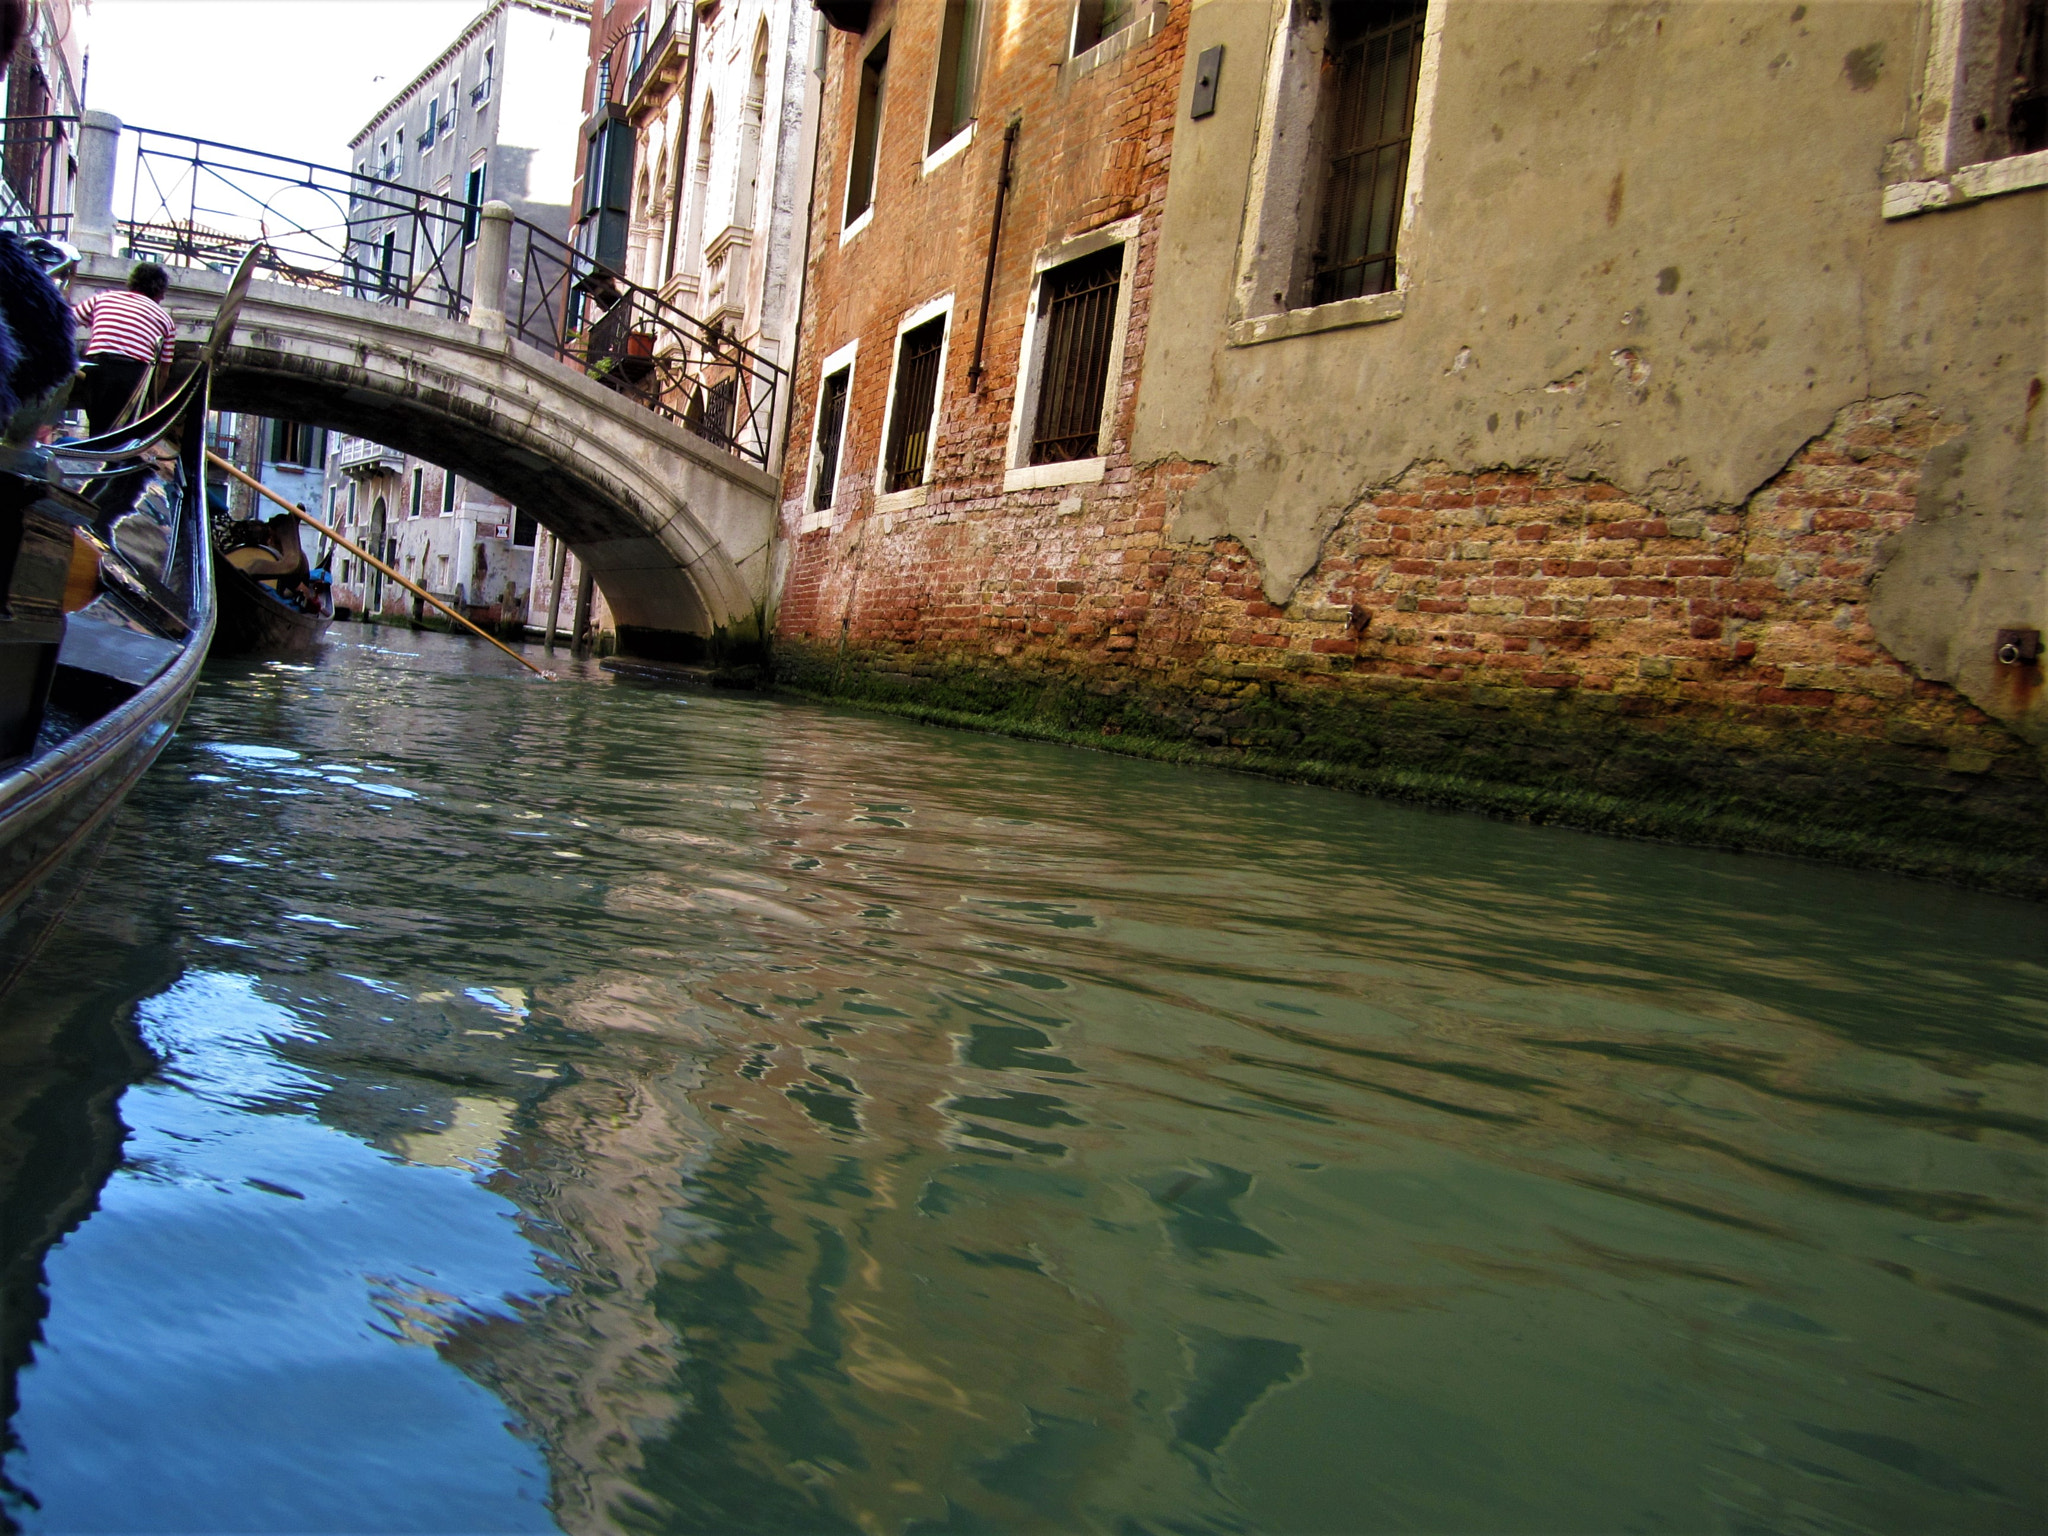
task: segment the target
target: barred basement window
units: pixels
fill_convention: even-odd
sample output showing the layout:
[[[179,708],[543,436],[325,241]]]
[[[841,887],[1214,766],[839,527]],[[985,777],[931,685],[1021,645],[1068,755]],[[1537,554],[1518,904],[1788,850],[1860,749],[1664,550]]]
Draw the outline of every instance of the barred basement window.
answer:
[[[842,368],[824,380],[820,401],[816,456],[816,475],[811,504],[814,511],[829,510],[835,502],[839,460],[850,380],[850,369]]]
[[[842,226],[850,225],[871,208],[879,153],[879,141],[890,39],[886,34],[867,54],[862,64],[846,200]]]
[[[1046,272],[1041,280],[1040,320],[1045,342],[1028,464],[1049,464],[1090,457],[1098,452],[1109,361],[1113,346],[1124,250],[1120,243]]]
[[[913,489],[925,479],[945,331],[943,315],[903,333],[900,340],[890,429],[885,460],[885,492]]]
[[[1376,4],[1338,2],[1330,10],[1321,133],[1324,179],[1309,302],[1317,304],[1387,292],[1395,286],[1395,249],[1408,166],[1425,7],[1421,0],[1376,0]]]

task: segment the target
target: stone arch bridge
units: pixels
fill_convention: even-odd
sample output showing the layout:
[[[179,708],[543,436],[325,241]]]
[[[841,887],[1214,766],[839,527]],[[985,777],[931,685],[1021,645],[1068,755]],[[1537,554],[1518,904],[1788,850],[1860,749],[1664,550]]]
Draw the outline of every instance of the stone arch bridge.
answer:
[[[778,486],[777,478],[501,330],[285,283],[252,283],[231,343],[218,360],[212,395],[217,407],[295,420],[370,439],[453,470],[511,501],[566,542],[595,577],[628,641],[643,651],[678,650],[721,627],[748,630],[766,597]],[[168,304],[201,342],[229,280],[207,268],[172,268]],[[82,263],[74,292],[124,283],[132,261],[89,254]]]

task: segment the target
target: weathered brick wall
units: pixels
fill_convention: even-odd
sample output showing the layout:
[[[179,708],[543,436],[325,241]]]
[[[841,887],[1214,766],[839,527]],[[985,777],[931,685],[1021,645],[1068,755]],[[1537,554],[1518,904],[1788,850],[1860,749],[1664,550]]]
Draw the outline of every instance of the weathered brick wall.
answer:
[[[817,358],[861,335],[847,462],[860,482],[827,529],[801,535],[802,475],[792,473],[782,532],[789,558],[775,637],[778,674],[802,688],[1145,743],[1205,748],[1218,760],[1586,825],[1831,854],[2048,892],[2048,802],[2039,755],[1944,685],[1919,682],[1875,642],[1866,609],[1886,539],[1912,521],[1921,462],[1955,431],[1909,396],[1853,405],[1742,506],[1666,518],[1607,484],[1535,466],[1456,475],[1426,463],[1369,492],[1327,531],[1320,560],[1283,606],[1268,601],[1252,558],[1233,540],[1181,542],[1170,535],[1180,496],[1208,472],[1196,463],[1132,464],[1126,448],[1151,303],[1158,215],[1181,63],[1176,37],[1161,35],[1088,99],[1042,64],[990,80],[1025,100],[1027,146],[991,309],[984,393],[965,391],[968,327],[958,312],[929,500],[878,515],[871,486],[895,318],[947,281],[974,293],[980,249],[899,230],[879,242],[884,196],[861,263],[834,249],[813,266],[793,443],[807,442]],[[1142,215],[1131,320],[1102,482],[1004,494],[1001,474],[1034,248],[1129,211]],[[986,204],[900,189],[924,229],[984,230]],[[828,105],[826,153],[821,184],[843,185],[845,113]],[[1061,171],[1076,155],[1117,173],[1093,192]],[[900,34],[890,68],[899,80],[919,68]],[[849,46],[827,87],[843,91]],[[993,175],[960,186],[985,198]]]
[[[863,574],[870,559],[910,568],[925,530],[1005,507],[1001,483],[1035,254],[1049,245],[1135,215],[1141,222],[1122,376],[1113,383],[1113,437],[1104,489],[1131,486],[1127,445],[1143,353],[1153,264],[1181,71],[1186,6],[1174,6],[1162,31],[1078,79],[1061,69],[1071,15],[1064,6],[1028,6],[1014,13],[985,63],[976,141],[954,161],[923,175],[924,126],[938,39],[939,7],[881,5],[863,38],[834,34],[821,111],[821,148],[781,529],[790,560],[778,607],[779,632],[791,636],[824,632],[879,599]],[[950,344],[933,447],[934,476],[926,505],[907,513],[873,516],[891,351],[902,314],[948,291],[954,295]],[[856,338],[861,346],[847,409],[842,487],[832,529],[801,536],[820,360]],[[842,248],[838,241],[859,64],[867,47],[885,31],[890,33],[889,90],[872,224]],[[1021,122],[984,346],[985,381],[977,394],[967,384],[1005,122]],[[922,602],[922,576],[910,575],[896,601]],[[907,541],[895,557],[882,550],[899,536]]]

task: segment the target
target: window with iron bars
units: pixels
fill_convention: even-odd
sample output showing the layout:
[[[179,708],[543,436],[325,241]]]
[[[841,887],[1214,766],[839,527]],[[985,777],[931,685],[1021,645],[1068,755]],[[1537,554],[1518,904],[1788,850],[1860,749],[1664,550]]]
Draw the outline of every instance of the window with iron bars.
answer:
[[[1039,325],[1043,341],[1035,418],[1027,463],[1033,465],[1057,463],[1094,456],[1098,451],[1110,359],[1113,348],[1124,251],[1120,243],[1047,271],[1041,279]]]
[[[1425,6],[1421,0],[1378,0],[1374,3],[1335,3],[1330,11],[1320,139],[1324,163],[1323,185],[1308,302],[1319,304],[1391,291],[1396,279],[1396,242],[1411,141]]]
[[[945,318],[941,316],[904,332],[900,339],[891,422],[885,457],[885,491],[906,491],[924,482],[926,472],[945,332]]]
[[[850,368],[841,368],[825,380],[821,391],[817,437],[817,467],[812,499],[813,511],[829,510],[835,503],[839,459],[844,427],[850,381]]]

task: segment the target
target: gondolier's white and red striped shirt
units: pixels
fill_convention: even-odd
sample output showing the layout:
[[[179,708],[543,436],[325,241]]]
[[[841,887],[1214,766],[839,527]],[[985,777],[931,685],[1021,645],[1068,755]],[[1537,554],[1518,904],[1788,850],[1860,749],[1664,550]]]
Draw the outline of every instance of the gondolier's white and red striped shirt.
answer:
[[[90,327],[84,354],[110,353],[149,364],[169,359],[176,321],[163,306],[139,293],[126,290],[108,290],[97,293],[75,308],[78,319]]]

